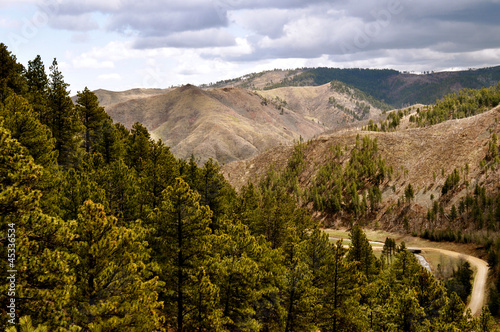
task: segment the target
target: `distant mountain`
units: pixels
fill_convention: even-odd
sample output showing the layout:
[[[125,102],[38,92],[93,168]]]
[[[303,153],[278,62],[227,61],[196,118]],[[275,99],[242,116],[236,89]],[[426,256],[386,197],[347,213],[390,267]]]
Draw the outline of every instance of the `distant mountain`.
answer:
[[[330,129],[343,128],[352,125],[360,124],[360,121],[377,118],[381,115],[382,111],[390,109],[389,105],[382,103],[370,96],[355,88],[349,86],[341,82],[333,81],[333,82],[319,86],[284,87],[268,90],[255,90],[256,93],[273,102],[284,105],[289,110],[300,114],[309,119],[319,122]]]
[[[170,147],[177,157],[188,158],[193,155],[202,162],[212,158],[222,163],[249,158],[281,144],[290,144],[301,139],[307,140],[329,129],[342,128],[366,120],[379,117],[382,112],[376,101],[357,90],[339,82],[311,87],[286,87],[272,90],[252,91],[240,88],[202,89],[192,85],[187,85],[158,94],[161,91],[131,90],[120,93],[101,90],[96,92],[107,112],[115,122],[119,122],[130,128],[136,121],[144,124],[155,138],[160,138]]]
[[[383,118],[383,111],[409,104],[430,104],[447,94],[463,88],[478,88],[495,85],[500,81],[500,66],[466,71],[432,73],[421,75],[402,73],[392,70],[317,68],[305,68],[294,70],[276,70],[250,74],[246,76],[199,87],[188,85],[171,89],[135,89],[119,92],[100,90],[95,91],[102,105],[114,120],[130,128],[136,122],[142,122],[155,137],[162,139],[178,157],[187,158],[193,155],[201,161],[212,158],[222,163],[245,159],[282,144],[290,144],[300,138],[309,139],[325,131],[331,132],[339,129],[366,124],[370,118],[376,120]]]
[[[227,88],[205,91],[190,84],[162,94],[145,98],[135,99],[107,106],[105,109],[115,122],[119,122],[130,128],[137,121],[146,126],[155,138],[161,138],[166,145],[170,146],[176,156],[187,159],[193,154],[201,163],[211,158],[223,163],[244,159],[281,144],[289,144],[302,138],[308,139],[324,131],[324,126],[301,115],[284,109],[273,103],[267,102],[260,96],[247,90]]]
[[[94,91],[95,95],[98,97],[100,106],[106,107],[110,105],[119,103],[134,99],[138,99],[145,98],[152,96],[166,93],[173,89],[149,89],[137,88],[124,91],[112,91],[100,89]]]
[[[360,90],[373,97],[397,108],[413,104],[431,104],[445,95],[459,90],[463,88],[470,88],[477,89],[497,85],[500,80],[500,66],[486,68],[474,69],[463,71],[441,72],[422,74],[410,74],[388,69],[350,69],[328,68],[304,68],[296,70],[278,70],[248,75],[241,78],[219,82],[210,86],[216,87],[231,86],[240,86],[248,88],[269,90],[282,87],[297,86],[319,86],[335,80],[340,81]]]

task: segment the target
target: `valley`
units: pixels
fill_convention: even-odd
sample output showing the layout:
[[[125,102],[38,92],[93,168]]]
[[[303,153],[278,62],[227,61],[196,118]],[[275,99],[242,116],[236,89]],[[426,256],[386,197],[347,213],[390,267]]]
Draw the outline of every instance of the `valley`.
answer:
[[[15,310],[0,316],[0,326],[10,332],[21,330],[80,331],[325,331],[489,331],[500,313],[500,234],[499,151],[500,84],[447,96],[434,105],[419,104],[391,111],[391,107],[359,88],[363,82],[395,72],[325,69],[267,72],[204,87],[186,85],[164,89],[136,89],[118,92],[85,89],[72,98],[55,59],[47,76],[39,55],[26,68],[0,43],[0,209],[0,218],[10,234],[0,241],[1,251],[17,255],[0,261],[3,270],[16,269],[16,285],[2,282],[1,302],[16,303]],[[419,249],[434,269],[431,275],[409,248]],[[353,79],[353,72],[361,73],[356,86],[331,78],[331,73]]]

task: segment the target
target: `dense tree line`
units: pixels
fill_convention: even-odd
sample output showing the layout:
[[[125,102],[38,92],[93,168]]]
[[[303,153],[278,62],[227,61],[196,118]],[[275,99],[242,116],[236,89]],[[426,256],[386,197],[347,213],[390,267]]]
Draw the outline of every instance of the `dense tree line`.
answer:
[[[422,110],[412,119],[418,126],[426,126],[435,124],[452,119],[459,119],[476,115],[488,110],[500,104],[500,82],[495,86],[479,89],[461,89],[458,93],[454,93],[444,96],[441,100],[437,100],[435,105]]]
[[[189,161],[177,159],[162,142],[153,140],[145,127],[137,123],[130,129],[112,122],[99,105],[96,96],[88,89],[78,92],[75,105],[69,97],[68,86],[54,59],[47,77],[41,57],[36,57],[26,70],[6,48],[0,43],[0,208],[1,224],[0,249],[5,254],[9,247],[7,228],[16,228],[16,256],[14,262],[18,275],[15,295],[18,330],[79,331],[287,331],[434,331],[439,330],[488,331],[489,317],[486,310],[481,320],[463,316],[464,304],[455,294],[448,295],[445,286],[419,265],[414,256],[401,246],[394,252],[395,243],[389,246],[394,259],[391,264],[376,257],[361,228],[355,223],[350,233],[351,243],[346,249],[341,241],[333,243],[297,202],[302,196],[296,179],[303,166],[302,144],[298,146],[285,171],[277,175],[272,172],[257,186],[249,184],[238,193],[223,179],[218,164],[211,160],[198,167],[193,156]],[[343,174],[350,179],[345,190],[341,189],[339,204],[362,214],[359,191],[371,191],[388,173],[377,154],[376,141],[359,137]],[[7,294],[8,282],[0,285],[2,311],[11,298]],[[17,331],[3,311],[0,324],[9,331]],[[8,271],[6,258],[0,261],[1,271]],[[327,178],[327,186],[337,186]]]

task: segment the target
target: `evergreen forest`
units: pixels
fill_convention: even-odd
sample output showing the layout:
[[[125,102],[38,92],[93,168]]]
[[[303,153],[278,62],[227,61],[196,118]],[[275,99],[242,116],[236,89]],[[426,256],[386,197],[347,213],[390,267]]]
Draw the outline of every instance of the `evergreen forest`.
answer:
[[[331,149],[337,161],[349,155],[349,165],[343,169],[334,162],[322,166],[319,177],[306,193],[300,193],[295,178],[301,168],[299,144],[287,170],[278,177],[271,172],[258,185],[248,184],[239,193],[225,180],[217,163],[211,160],[198,165],[194,156],[189,160],[177,159],[161,140],[153,140],[147,129],[138,122],[129,129],[111,120],[93,92],[86,88],[72,100],[68,84],[55,59],[46,67],[39,55],[23,67],[4,44],[0,44],[0,239],[2,282],[0,286],[1,310],[0,327],[7,331],[179,331],[285,331],[492,331],[494,321],[487,306],[478,318],[465,311],[465,302],[470,293],[472,277],[470,267],[465,264],[456,271],[456,278],[446,283],[437,279],[422,266],[404,244],[387,239],[381,256],[374,252],[356,217],[369,214],[381,200],[379,185],[393,173],[378,154],[376,140],[359,137],[354,148],[349,152],[338,146]],[[312,203],[318,210],[334,212],[346,209],[354,215],[349,241],[331,240],[302,204],[300,200]],[[422,124],[431,121],[430,116],[422,116]],[[406,190],[409,200],[413,192],[411,187]],[[359,199],[359,191],[367,193]]]

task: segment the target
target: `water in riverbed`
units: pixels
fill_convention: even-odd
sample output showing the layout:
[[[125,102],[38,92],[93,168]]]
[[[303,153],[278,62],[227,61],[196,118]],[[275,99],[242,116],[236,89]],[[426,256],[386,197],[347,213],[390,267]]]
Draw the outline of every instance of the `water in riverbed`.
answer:
[[[422,256],[418,254],[414,254],[418,260],[421,266],[422,266],[428,270],[428,271],[432,273],[430,266],[430,265],[423,256]]]

